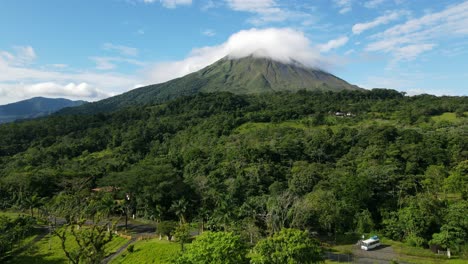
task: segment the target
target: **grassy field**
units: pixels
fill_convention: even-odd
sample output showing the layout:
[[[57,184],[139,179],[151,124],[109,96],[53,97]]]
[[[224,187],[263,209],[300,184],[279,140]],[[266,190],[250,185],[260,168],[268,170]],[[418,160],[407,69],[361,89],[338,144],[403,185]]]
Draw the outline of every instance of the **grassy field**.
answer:
[[[31,264],[40,264],[44,263],[59,264],[67,264],[68,261],[61,247],[61,243],[59,238],[54,236],[51,237],[47,236],[32,246],[32,247],[10,260],[8,263],[15,264],[22,264],[26,263]],[[114,252],[128,241],[123,238],[119,237],[115,237],[106,247],[106,253],[109,254]],[[77,246],[70,239],[67,244],[71,246]]]
[[[419,263],[423,264],[428,263],[439,264],[437,263],[446,264],[455,264],[468,263],[468,259],[459,259],[456,255],[449,259],[445,256],[435,254],[428,249],[416,247],[409,246],[403,243],[383,238],[382,241],[383,244],[391,245],[395,252],[399,255],[401,260],[404,261],[417,264]]]
[[[142,263],[140,264],[149,263],[162,264],[169,263],[177,255],[180,250],[180,245],[173,242],[169,242],[165,240],[160,240],[156,238],[156,239],[138,241],[132,245],[134,245],[134,253],[129,253],[128,251],[124,251],[121,255],[116,257],[111,263],[113,264],[122,263]]]

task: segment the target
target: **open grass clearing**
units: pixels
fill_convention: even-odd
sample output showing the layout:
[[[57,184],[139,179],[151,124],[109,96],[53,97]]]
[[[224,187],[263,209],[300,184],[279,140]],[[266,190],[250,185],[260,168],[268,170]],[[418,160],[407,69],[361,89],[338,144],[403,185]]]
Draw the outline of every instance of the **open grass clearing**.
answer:
[[[48,235],[42,239],[23,252],[11,259],[10,259],[8,263],[15,264],[22,264],[26,263],[37,264],[47,263],[58,264],[67,264],[68,260],[65,255],[62,249],[61,245],[61,241],[58,237],[51,235],[53,236]],[[122,237],[115,236],[111,242],[106,245],[106,256],[116,251],[123,245],[128,241]],[[67,240],[67,246],[73,247],[77,246],[72,237]]]
[[[120,255],[115,258],[111,263],[113,264],[122,263],[140,263],[142,264],[147,263],[162,264],[169,263],[177,256],[180,251],[180,244],[172,242],[165,240],[160,240],[157,238],[155,239],[145,240],[141,240],[134,243],[134,252],[131,253],[126,250]]]

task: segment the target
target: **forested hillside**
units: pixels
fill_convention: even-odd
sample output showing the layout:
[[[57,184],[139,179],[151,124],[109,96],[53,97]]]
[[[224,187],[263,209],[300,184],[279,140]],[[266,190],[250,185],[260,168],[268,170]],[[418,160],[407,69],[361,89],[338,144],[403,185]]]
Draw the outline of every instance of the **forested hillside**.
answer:
[[[68,107],[78,106],[87,103],[84,101],[72,101],[67,99],[59,98],[52,98],[37,97],[29,99],[4,105],[0,105],[0,123],[11,122],[20,119],[36,118],[39,117],[49,115],[61,109]]]
[[[468,97],[438,97],[427,95],[409,97],[392,90],[375,89],[371,91],[273,93],[258,95],[236,95],[228,93],[201,94],[181,98],[162,104],[126,108],[114,113],[85,116],[63,115],[0,126],[0,208],[27,206],[24,201],[33,195],[49,199],[76,182],[85,182],[88,188],[108,186],[117,187],[116,199],[123,199],[128,193],[131,210],[138,216],[156,221],[181,220],[198,221],[210,230],[237,230],[258,236],[276,232],[285,227],[306,229],[323,234],[339,232],[380,230],[391,238],[424,247],[431,243],[460,248],[468,238],[468,175]]]

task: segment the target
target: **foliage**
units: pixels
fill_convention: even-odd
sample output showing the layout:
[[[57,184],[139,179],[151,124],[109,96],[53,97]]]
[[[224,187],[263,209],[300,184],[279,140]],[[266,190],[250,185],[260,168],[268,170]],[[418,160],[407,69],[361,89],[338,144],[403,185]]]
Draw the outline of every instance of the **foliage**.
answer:
[[[262,236],[279,232],[283,228],[293,227],[325,234],[380,229],[401,242],[418,236],[424,246],[440,232],[456,233],[464,228],[461,222],[450,223],[444,216],[449,207],[468,196],[466,180],[468,155],[467,116],[453,113],[467,112],[467,97],[438,97],[426,95],[407,97],[396,91],[376,89],[371,91],[311,92],[306,91],[243,95],[226,93],[198,94],[156,104],[133,106],[113,112],[84,115],[54,115],[48,118],[0,125],[0,208],[14,208],[52,219],[62,216],[70,222],[81,218],[70,208],[80,208],[94,187],[111,190],[107,195],[94,199],[103,201],[95,204],[103,216],[135,216],[160,223],[168,221],[181,223],[199,221],[202,230],[235,230],[253,242]],[[66,199],[69,206],[56,207],[56,200]],[[350,117],[336,116],[337,112],[353,113]],[[89,209],[86,218],[93,215]]]
[[[369,233],[374,229],[374,225],[373,221],[372,216],[368,210],[366,209],[356,214],[355,219],[356,228],[356,232],[359,234]]]
[[[283,229],[281,232],[277,233],[272,236],[258,242],[254,249],[254,252],[251,263],[260,264],[281,264],[286,263],[290,264],[309,263],[319,263],[323,262],[322,251],[319,242],[315,239],[311,238],[308,232],[302,231],[295,229]]]
[[[108,210],[106,200],[102,196],[98,195],[93,196],[84,192],[77,192],[72,194],[62,194],[58,196],[54,205],[55,211],[54,213],[65,217],[67,221],[64,225],[55,229],[54,233],[61,241],[62,249],[70,262],[75,264],[84,263],[100,263],[105,257],[105,247],[113,238],[113,234],[114,224],[111,228],[111,222],[108,218]],[[71,246],[66,240],[73,240],[77,246]]]
[[[168,240],[171,240],[171,238],[178,225],[177,224],[176,222],[172,221],[163,221],[157,224],[157,232],[162,236],[167,236]]]
[[[452,203],[447,209],[445,213],[443,218],[444,220],[439,233],[434,233],[431,242],[431,244],[439,245],[445,248],[450,248],[454,253],[460,252],[460,246],[464,244],[468,241],[468,201],[464,200]]]
[[[184,250],[184,244],[190,241],[191,236],[190,233],[190,225],[188,224],[181,224],[174,230],[173,234],[178,242],[180,243],[182,253]]]
[[[219,264],[223,263],[230,264],[234,264],[249,263],[246,257],[247,251],[247,247],[240,237],[230,232],[205,232],[197,237],[191,245],[188,245],[186,251],[174,262],[180,264],[192,264],[215,263]]]
[[[134,251],[134,245],[132,244],[127,247],[127,251],[130,253],[133,253]]]
[[[69,264],[70,262],[62,249],[61,240],[55,235],[51,234],[50,236],[48,235],[42,239],[37,242],[27,250],[21,252],[17,255],[10,259],[9,259],[8,263],[13,264],[34,263],[39,264],[48,264],[52,263],[57,264]],[[105,247],[105,254],[108,255],[115,252],[122,246],[129,241],[119,236],[114,236],[111,242],[107,243]],[[67,247],[72,248],[79,247],[74,240],[70,239],[71,240],[67,240]]]
[[[35,219],[27,216],[25,217],[20,216],[14,219],[13,220],[5,216],[0,216],[0,259],[8,254],[13,248],[19,244],[19,242],[31,233],[36,223]]]

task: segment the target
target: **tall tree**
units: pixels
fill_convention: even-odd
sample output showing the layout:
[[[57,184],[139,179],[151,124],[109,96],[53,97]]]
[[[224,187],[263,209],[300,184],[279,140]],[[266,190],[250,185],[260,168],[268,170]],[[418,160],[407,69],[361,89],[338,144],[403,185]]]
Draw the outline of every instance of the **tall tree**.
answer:
[[[303,264],[322,263],[323,261],[322,251],[318,240],[311,238],[308,232],[295,229],[284,229],[272,236],[259,241],[253,250],[251,263],[256,264],[281,264],[285,263],[292,264]]]

